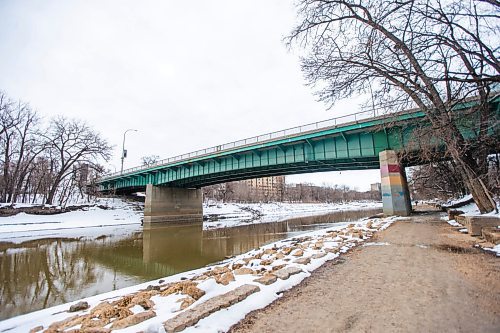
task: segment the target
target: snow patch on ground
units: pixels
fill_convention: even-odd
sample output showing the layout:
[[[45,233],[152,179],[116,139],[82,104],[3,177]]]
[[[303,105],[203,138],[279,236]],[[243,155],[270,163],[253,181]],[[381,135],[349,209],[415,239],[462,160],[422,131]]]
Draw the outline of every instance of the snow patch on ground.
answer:
[[[446,206],[453,206],[461,203],[466,202],[472,199],[472,195],[469,194],[469,195],[464,196],[464,197],[446,202]],[[456,208],[462,210],[462,207],[458,208]]]
[[[98,202],[99,206],[106,207],[106,210],[97,206],[91,207],[86,207],[81,210],[51,215],[39,215],[20,213],[13,216],[5,217],[0,217],[0,241],[20,242],[32,239],[36,239],[58,237],[89,237],[98,236],[104,234],[122,234],[134,229],[140,227],[142,211],[140,206],[134,205],[123,200],[119,199],[100,199]]]
[[[482,248],[487,251],[493,252],[495,253],[497,257],[500,257],[500,244],[498,244],[491,248]]]
[[[387,246],[391,244],[387,242],[368,242],[363,245],[364,246]]]
[[[441,219],[446,220],[446,222],[452,226],[457,227],[462,227],[462,225],[454,220],[447,220],[448,217],[446,215],[445,217]]]

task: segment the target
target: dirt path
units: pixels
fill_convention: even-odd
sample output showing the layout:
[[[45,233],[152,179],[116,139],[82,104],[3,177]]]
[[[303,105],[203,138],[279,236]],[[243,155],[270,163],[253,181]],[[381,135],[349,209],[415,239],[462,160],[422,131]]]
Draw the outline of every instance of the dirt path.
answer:
[[[438,215],[414,216],[410,222],[398,222],[380,234],[374,242],[386,242],[390,245],[360,247],[344,257],[345,261],[330,262],[320,268],[301,284],[286,293],[277,301],[265,309],[254,312],[233,328],[232,332],[500,332],[500,259],[472,248],[472,237],[460,234],[447,224],[438,220]]]

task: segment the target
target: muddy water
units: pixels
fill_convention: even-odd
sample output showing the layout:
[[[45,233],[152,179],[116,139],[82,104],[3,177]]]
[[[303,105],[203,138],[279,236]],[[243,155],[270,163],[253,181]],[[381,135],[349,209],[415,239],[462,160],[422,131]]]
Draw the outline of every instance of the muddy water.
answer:
[[[328,227],[335,223],[354,221],[380,212],[380,210],[360,210],[362,211],[336,212],[328,215],[291,219],[279,222],[246,225],[238,227],[204,230],[202,223],[178,226],[164,226],[150,230],[134,229],[127,236],[115,237],[97,237],[93,239],[39,239],[18,244],[0,243],[0,320],[48,307],[170,275],[201,267],[250,250],[268,243],[300,234],[309,231]]]

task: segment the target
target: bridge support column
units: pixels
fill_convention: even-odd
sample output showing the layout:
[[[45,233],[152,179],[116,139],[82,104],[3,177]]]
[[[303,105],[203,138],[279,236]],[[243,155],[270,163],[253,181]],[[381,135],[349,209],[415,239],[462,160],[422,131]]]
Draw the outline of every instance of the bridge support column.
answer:
[[[199,221],[203,218],[202,195],[201,189],[193,189],[177,188],[154,186],[149,183],[146,187],[146,195],[144,213],[144,227],[147,228],[155,223],[168,222],[188,222]]]
[[[381,174],[381,184],[383,207],[383,213],[386,215],[395,215],[408,216],[411,212],[411,204],[408,187],[405,170],[399,163],[396,152],[392,150],[387,150],[379,153],[380,168]]]

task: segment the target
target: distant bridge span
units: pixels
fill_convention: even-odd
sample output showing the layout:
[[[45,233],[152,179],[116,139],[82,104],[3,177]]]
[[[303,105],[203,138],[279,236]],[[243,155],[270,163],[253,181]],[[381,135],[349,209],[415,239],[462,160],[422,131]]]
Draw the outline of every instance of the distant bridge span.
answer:
[[[146,190],[145,222],[161,221],[167,215],[173,219],[178,219],[201,214],[201,193],[198,189],[204,186],[231,181],[278,175],[285,175],[325,171],[358,170],[381,168],[384,211],[389,214],[408,214],[408,204],[406,178],[400,164],[411,165],[412,161],[397,161],[396,152],[408,147],[418,155],[419,149],[412,140],[412,134],[416,123],[427,123],[424,112],[416,109],[396,113],[375,116],[373,111],[366,111],[241,140],[166,159],[152,165],[133,168],[105,176],[97,181],[100,192],[129,193]],[[466,138],[474,139],[476,135],[477,115],[473,114],[459,118],[458,125]],[[500,114],[500,96],[496,95],[489,104],[497,116]],[[477,102],[473,100],[457,106],[455,112],[464,112]],[[491,130],[491,135],[499,136],[498,122]],[[401,202],[393,203],[395,194],[400,194]]]

